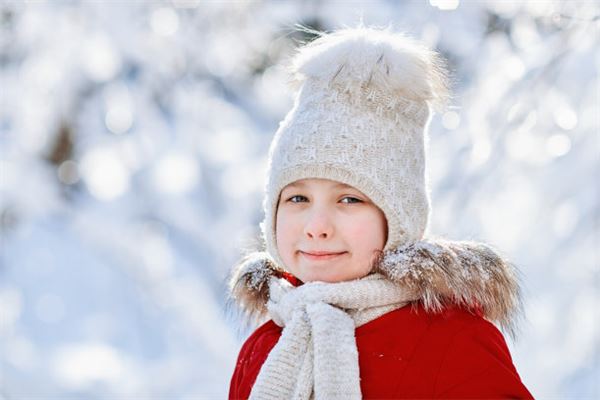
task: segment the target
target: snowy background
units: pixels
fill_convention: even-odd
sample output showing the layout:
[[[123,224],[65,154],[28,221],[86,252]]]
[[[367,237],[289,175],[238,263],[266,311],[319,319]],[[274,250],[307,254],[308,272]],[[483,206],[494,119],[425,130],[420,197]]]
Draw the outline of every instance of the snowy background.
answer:
[[[483,240],[495,246],[521,268],[527,319],[516,342],[507,339],[522,379],[537,398],[598,399],[600,374],[599,224],[600,151],[599,118],[600,8],[595,1],[327,1],[93,1],[1,1],[0,6],[0,374],[0,399],[216,399],[226,397],[237,353],[248,331],[238,328],[235,316],[226,312],[225,278],[244,248],[258,236],[267,148],[273,134],[292,101],[280,66],[300,40],[310,39],[293,29],[297,22],[323,31],[363,22],[407,31],[443,53],[455,74],[453,107],[432,120],[429,147],[429,173],[434,204],[430,232],[456,239]]]

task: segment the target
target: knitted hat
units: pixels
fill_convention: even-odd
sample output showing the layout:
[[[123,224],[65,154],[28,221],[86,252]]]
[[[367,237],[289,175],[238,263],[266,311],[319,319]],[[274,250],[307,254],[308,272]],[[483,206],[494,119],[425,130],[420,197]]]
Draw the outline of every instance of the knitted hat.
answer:
[[[405,35],[375,28],[358,27],[339,30],[329,34],[322,33],[316,40],[300,48],[291,62],[292,84],[296,91],[294,105],[279,126],[270,147],[267,177],[263,207],[265,217],[260,226],[267,251],[280,267],[285,268],[276,245],[276,214],[281,190],[290,183],[303,178],[325,178],[351,185],[367,195],[384,213],[388,224],[388,238],[383,251],[422,239],[427,227],[430,209],[428,189],[426,184],[425,139],[432,108],[443,103],[447,95],[446,74],[442,60],[432,51]]]

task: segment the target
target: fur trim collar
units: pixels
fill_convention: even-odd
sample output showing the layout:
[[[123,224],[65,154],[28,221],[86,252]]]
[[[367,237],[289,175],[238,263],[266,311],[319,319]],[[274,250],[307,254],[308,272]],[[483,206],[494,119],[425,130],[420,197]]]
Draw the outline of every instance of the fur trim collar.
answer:
[[[479,310],[487,320],[498,323],[503,330],[515,338],[517,321],[522,313],[522,306],[518,275],[518,270],[495,250],[486,244],[470,241],[454,241],[439,239],[425,239],[382,253],[373,270],[382,274],[392,281],[407,286],[416,291],[419,299],[428,311],[438,312],[447,304],[456,304],[472,310]],[[244,257],[233,269],[229,284],[230,298],[240,306],[247,317],[258,322],[267,316],[266,304],[269,296],[268,281],[271,276],[282,276],[287,273],[277,266],[266,252],[254,252]]]

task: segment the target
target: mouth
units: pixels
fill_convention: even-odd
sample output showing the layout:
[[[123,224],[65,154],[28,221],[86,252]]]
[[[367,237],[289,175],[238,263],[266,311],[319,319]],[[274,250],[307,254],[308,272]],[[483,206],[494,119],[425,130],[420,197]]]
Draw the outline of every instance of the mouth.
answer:
[[[313,261],[320,261],[331,260],[342,256],[348,252],[331,253],[323,252],[313,253],[309,253],[301,251],[300,250],[301,255],[306,258]]]

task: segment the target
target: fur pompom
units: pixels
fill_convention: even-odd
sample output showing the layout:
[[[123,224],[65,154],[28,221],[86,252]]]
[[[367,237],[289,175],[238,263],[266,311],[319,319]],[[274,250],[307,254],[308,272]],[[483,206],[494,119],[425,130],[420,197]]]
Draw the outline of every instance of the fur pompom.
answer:
[[[371,86],[395,96],[399,96],[416,101],[426,101],[436,109],[441,109],[446,103],[449,96],[447,71],[444,60],[435,52],[427,48],[415,40],[401,33],[391,32],[390,28],[382,29],[362,27],[357,28],[341,29],[331,33],[315,32],[319,37],[308,44],[301,47],[291,60],[290,71],[292,75],[292,86],[299,87],[306,79],[320,79],[330,84],[334,82],[347,88]]]
[[[516,334],[516,320],[522,312],[521,297],[516,268],[490,247],[480,242],[439,240],[431,241],[424,240],[406,245],[384,253],[380,259],[377,269],[391,280],[415,289],[427,310],[438,311],[447,303],[459,304],[468,308],[480,309],[486,318],[497,323],[514,338]]]

